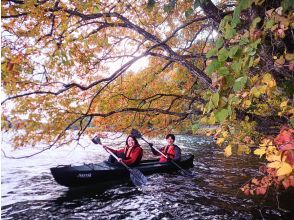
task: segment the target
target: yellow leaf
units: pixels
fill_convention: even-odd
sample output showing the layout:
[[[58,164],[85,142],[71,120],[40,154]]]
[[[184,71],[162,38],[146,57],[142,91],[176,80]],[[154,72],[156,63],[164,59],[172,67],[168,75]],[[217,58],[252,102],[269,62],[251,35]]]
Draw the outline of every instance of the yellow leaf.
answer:
[[[261,144],[258,145],[262,147],[268,146],[271,146],[272,145],[272,141],[269,139],[263,139]]]
[[[259,155],[260,157],[261,158],[264,153],[265,155],[266,151],[266,147],[262,147],[260,148],[255,150],[254,153],[255,155]]]
[[[294,54],[292,53],[293,54],[289,53],[288,53],[286,54],[285,55],[285,59],[288,61],[294,60]]]
[[[253,67],[257,66],[260,61],[260,57],[259,57],[255,59],[253,63]]]
[[[212,113],[208,120],[208,124],[215,124],[216,120],[216,119],[213,113]]]
[[[290,115],[291,114],[293,114],[294,116],[294,108],[291,108],[291,109],[286,112]]]
[[[218,138],[216,142],[218,145],[219,145],[225,141],[225,138]]]
[[[269,168],[276,168],[277,169],[281,167],[281,162],[277,161],[273,162],[272,162],[267,165]]]
[[[251,79],[250,77],[250,80],[254,85],[255,81],[256,83],[258,79],[259,79],[257,75],[253,76]]]
[[[208,120],[207,117],[204,117],[200,119],[200,123],[202,124],[206,124]]]
[[[268,73],[264,75],[262,79],[262,82],[267,84],[268,82],[272,80],[272,78],[271,74]]]
[[[268,145],[267,152],[267,153],[271,152],[275,154],[279,153],[277,149],[272,143],[272,141],[270,141]]]
[[[286,107],[287,107],[288,100],[286,101],[285,101],[280,104],[280,108],[282,108],[282,109]]]
[[[275,80],[272,78],[271,74],[268,74],[268,73],[264,75],[262,79],[262,82],[268,85],[270,88],[275,86],[276,84]]]
[[[222,132],[222,134],[223,138],[227,138],[228,134],[228,131],[226,131]]]
[[[277,172],[277,176],[280,176],[290,174],[292,172],[292,168],[291,165],[286,162],[282,162],[281,165],[281,166],[278,170]]]
[[[268,155],[266,158],[267,160],[271,162],[274,161],[281,161],[281,155],[276,155],[270,154],[272,155]]]
[[[268,86],[271,87],[271,88],[276,86],[276,84],[275,80],[272,80],[268,82]]]
[[[251,103],[251,100],[247,100],[245,101],[243,106],[245,107],[243,108],[247,108],[250,107]]]
[[[237,154],[240,155],[243,153],[249,154],[251,151],[249,147],[245,145],[239,145],[237,150]]]
[[[228,157],[232,155],[232,149],[231,145],[229,145],[225,148],[224,153],[224,154],[227,158]]]
[[[267,86],[265,85],[261,86],[259,86],[259,90],[260,94],[264,94],[266,92],[267,88]]]

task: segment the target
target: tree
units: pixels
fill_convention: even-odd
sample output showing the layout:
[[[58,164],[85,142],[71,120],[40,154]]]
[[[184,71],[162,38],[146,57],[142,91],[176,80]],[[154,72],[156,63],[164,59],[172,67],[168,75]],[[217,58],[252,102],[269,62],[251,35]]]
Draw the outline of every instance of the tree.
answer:
[[[119,1],[112,3],[105,1],[35,1],[8,0],[2,2],[2,86],[7,98],[2,101],[2,128],[6,128],[9,122],[17,125],[12,129],[25,131],[14,136],[15,147],[44,142],[50,147],[63,145],[73,141],[79,141],[81,135],[95,132],[88,126],[93,123],[97,126],[95,130],[126,131],[135,126],[151,136],[170,130],[180,132],[195,131],[199,124],[217,124],[221,126],[215,133],[217,143],[225,148],[225,155],[229,156],[232,152],[247,153],[261,144],[261,149],[268,153],[273,145],[280,156],[280,164],[272,168],[277,170],[286,164],[287,168],[279,184],[293,177],[293,145],[285,149],[278,144],[264,145],[266,140],[271,140],[279,133],[283,125],[288,125],[287,131],[290,136],[288,140],[293,140],[293,80],[294,59],[293,54],[293,4],[290,0],[276,1],[244,0],[238,1],[221,1],[217,6],[210,0],[179,1],[173,0],[160,2],[152,0],[147,2],[137,1]],[[144,57],[148,58],[148,66],[139,72],[133,73],[129,68]],[[73,125],[79,125],[79,130],[67,132]],[[6,110],[12,103],[13,107],[11,111]],[[258,191],[251,188],[253,193]],[[112,71],[114,65],[117,69]]]

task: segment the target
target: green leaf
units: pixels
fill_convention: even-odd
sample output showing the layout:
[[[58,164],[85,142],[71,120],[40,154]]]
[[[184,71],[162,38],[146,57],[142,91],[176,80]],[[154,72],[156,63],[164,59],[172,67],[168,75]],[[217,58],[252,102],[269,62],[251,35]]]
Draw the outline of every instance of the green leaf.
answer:
[[[242,10],[246,9],[250,7],[252,3],[252,0],[241,0],[239,6],[241,10]]]
[[[231,65],[231,67],[234,71],[236,73],[240,73],[241,71],[241,63],[237,62],[239,61],[234,61]]]
[[[212,102],[215,108],[216,107],[217,107],[219,103],[219,99],[220,97],[218,92],[216,93],[214,93],[211,100],[212,100]]]
[[[95,6],[93,12],[94,13],[99,13],[99,11],[100,11],[98,6]]]
[[[200,128],[200,124],[198,123],[194,124],[192,126],[192,132],[194,133]]]
[[[256,50],[251,48],[248,52],[248,54],[249,56],[254,56],[256,54]],[[253,57],[251,57],[251,58],[252,58]]]
[[[216,41],[216,48],[217,50],[221,48],[224,42],[223,38],[218,38]]]
[[[284,14],[287,10],[288,10],[292,9],[293,11],[294,7],[294,1],[292,0],[283,0],[281,3],[281,5],[283,9]]]
[[[217,120],[218,121],[222,123],[229,115],[229,111],[227,109],[223,109],[221,110],[217,112],[216,112],[215,116]]]
[[[252,28],[256,28],[256,26],[261,20],[261,18],[260,17],[256,17],[252,22],[251,26]]]
[[[293,129],[294,127],[294,119],[291,119],[290,122]]]
[[[253,66],[254,61],[254,57],[253,56],[251,57],[250,58],[248,66],[251,67]]]
[[[193,14],[194,10],[191,8],[189,8],[189,9],[185,11],[185,17],[188,18]]]
[[[234,57],[237,52],[239,48],[239,46],[234,46],[230,48],[229,53],[229,57],[232,58]]]
[[[254,48],[252,49],[257,49],[258,45],[261,43],[261,39],[260,38],[250,44],[250,47]]]
[[[215,48],[211,49],[211,50],[207,52],[206,57],[207,58],[209,58],[215,55],[216,55],[217,51],[217,48]]]
[[[213,104],[211,100],[205,105],[205,108],[203,112],[203,114],[210,112],[213,107]]]
[[[247,81],[247,76],[243,76],[245,77],[240,77],[237,79],[235,81],[233,88],[235,92],[239,91],[244,88],[245,85]]]
[[[286,93],[289,97],[293,97],[294,93],[294,89],[293,82],[290,80],[284,80],[284,82],[282,84],[283,88],[284,88]]]
[[[270,29],[275,25],[275,21],[271,19],[267,21],[266,21],[264,30],[265,29],[266,30]]]
[[[218,53],[218,60],[221,62],[225,61],[228,57],[228,52],[226,48],[222,48]]]
[[[233,94],[230,94],[228,103],[230,104],[228,105],[236,104],[239,100],[239,98]]]
[[[226,75],[225,77],[226,81],[226,85],[230,87],[232,87],[234,84],[234,79],[232,75]]]
[[[233,27],[229,27],[227,28],[226,29],[224,35],[225,39],[230,39],[234,37],[236,33],[236,31]]]
[[[229,71],[227,67],[221,67],[220,69],[219,67],[218,73],[223,76],[225,76],[229,74]]]
[[[206,70],[207,73],[210,74],[212,73],[220,67],[220,63],[216,60],[213,60],[208,66]]]
[[[163,8],[164,12],[169,13],[173,10],[173,8],[170,4],[166,4],[166,6],[165,4]]]
[[[231,115],[232,115],[232,110],[231,106],[228,106],[228,114]]]
[[[244,37],[242,36],[239,42],[239,44],[240,46],[245,45],[249,43],[249,39],[246,37]]]
[[[234,29],[240,22],[240,15],[241,9],[240,7],[236,7],[233,14],[233,18],[231,24],[231,25]]]
[[[170,2],[169,3],[164,5],[164,12],[170,13],[168,12],[170,12],[174,9],[176,4],[176,0],[170,0]]]

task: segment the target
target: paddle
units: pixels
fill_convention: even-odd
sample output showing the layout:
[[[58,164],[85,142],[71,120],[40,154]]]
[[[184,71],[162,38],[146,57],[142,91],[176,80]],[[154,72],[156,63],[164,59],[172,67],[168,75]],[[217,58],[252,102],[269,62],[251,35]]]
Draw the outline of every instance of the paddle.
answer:
[[[130,173],[130,178],[134,185],[138,187],[142,187],[141,186],[146,184],[147,182],[147,177],[143,175],[143,173],[137,169],[133,168],[131,168],[124,163],[125,162],[120,161],[120,162]],[[102,145],[100,138],[96,136],[92,140],[93,143],[100,145]],[[107,152],[113,156],[118,162],[119,160],[119,159],[114,153],[109,150],[108,149],[108,148],[103,146],[103,147],[106,151]]]
[[[194,176],[191,171],[187,170],[185,170],[174,161],[173,160],[169,160],[169,162],[170,162],[174,165],[180,170],[182,174],[188,176],[192,177]],[[149,145],[150,145],[150,143],[144,139],[142,135],[138,130],[134,129],[132,129],[131,134],[133,136],[137,138],[141,138],[144,141]],[[163,153],[154,147],[151,147],[163,156],[168,159],[168,157]]]

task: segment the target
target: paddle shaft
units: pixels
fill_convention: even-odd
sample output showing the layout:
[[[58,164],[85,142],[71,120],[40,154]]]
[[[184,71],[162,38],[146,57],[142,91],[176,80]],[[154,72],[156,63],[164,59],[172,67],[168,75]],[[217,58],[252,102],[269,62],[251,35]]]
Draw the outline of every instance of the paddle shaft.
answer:
[[[141,186],[146,184],[148,180],[147,179],[142,172],[137,169],[136,168],[132,169],[119,159],[116,154],[111,151],[111,149],[106,146],[103,146],[99,137],[95,136],[92,140],[93,143],[100,145],[102,145],[105,151],[108,153],[113,157],[128,170],[130,174],[130,178],[134,185],[138,187],[142,187]]]
[[[106,147],[105,148],[103,147],[110,155],[112,155],[118,162],[120,158],[119,158],[110,150]],[[121,164],[130,171],[131,171],[131,168],[124,163],[125,162],[120,161]]]
[[[186,173],[186,171],[175,162],[172,160],[169,161],[181,170]],[[163,156],[167,159],[169,158],[163,153],[161,151],[154,147],[151,147],[154,149]],[[151,144],[147,141],[141,136],[141,139],[147,143],[147,144]]]

